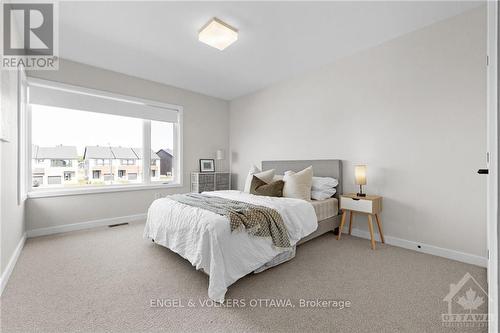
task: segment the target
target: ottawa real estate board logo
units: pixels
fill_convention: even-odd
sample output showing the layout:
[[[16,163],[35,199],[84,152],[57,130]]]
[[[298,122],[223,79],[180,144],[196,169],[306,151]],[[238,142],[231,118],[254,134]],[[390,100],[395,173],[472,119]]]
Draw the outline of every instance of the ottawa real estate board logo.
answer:
[[[18,66],[30,70],[58,70],[58,6],[57,2],[38,2],[34,3],[20,2],[4,2],[1,7],[2,27],[2,43],[1,65],[2,69],[8,69],[17,70]]]
[[[442,315],[442,324],[446,327],[459,327],[463,328],[470,327],[487,327],[488,321],[488,294],[470,273],[466,273],[458,283],[449,285],[449,293],[444,297],[443,301],[447,303],[448,312]]]

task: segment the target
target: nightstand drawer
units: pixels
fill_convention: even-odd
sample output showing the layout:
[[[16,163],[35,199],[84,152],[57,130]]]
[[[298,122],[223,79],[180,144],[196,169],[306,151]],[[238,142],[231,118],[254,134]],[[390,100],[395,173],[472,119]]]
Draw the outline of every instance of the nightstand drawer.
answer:
[[[370,200],[359,199],[355,198],[345,197],[341,196],[341,209],[353,210],[355,211],[369,213],[373,213],[373,202]]]

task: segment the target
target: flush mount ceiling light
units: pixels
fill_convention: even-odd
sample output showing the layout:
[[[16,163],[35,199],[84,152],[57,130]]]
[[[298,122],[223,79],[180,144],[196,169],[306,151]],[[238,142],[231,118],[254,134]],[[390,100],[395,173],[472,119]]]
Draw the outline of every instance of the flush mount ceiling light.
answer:
[[[199,32],[199,41],[211,46],[220,50],[224,50],[226,48],[238,39],[238,30],[234,28],[222,21],[216,18],[212,18]]]

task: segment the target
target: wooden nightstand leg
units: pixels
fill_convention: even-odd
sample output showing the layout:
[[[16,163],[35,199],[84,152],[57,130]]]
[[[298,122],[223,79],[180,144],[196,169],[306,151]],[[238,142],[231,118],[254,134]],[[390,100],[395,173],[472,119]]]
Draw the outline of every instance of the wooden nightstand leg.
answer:
[[[368,214],[368,223],[371,239],[371,246],[374,251],[375,249],[375,244],[374,233],[372,221],[372,215],[370,214]]]
[[[352,229],[352,223],[354,212],[352,211],[350,211],[349,229],[349,235],[351,235]]]
[[[345,221],[346,216],[347,214],[347,212],[348,211],[344,210],[341,218],[341,222],[339,228],[339,232],[337,238],[337,240],[340,240],[341,235],[342,231]]]
[[[375,214],[376,220],[378,227],[379,232],[382,244],[383,243],[385,243],[383,234],[382,229],[381,223],[379,219],[378,214]]]

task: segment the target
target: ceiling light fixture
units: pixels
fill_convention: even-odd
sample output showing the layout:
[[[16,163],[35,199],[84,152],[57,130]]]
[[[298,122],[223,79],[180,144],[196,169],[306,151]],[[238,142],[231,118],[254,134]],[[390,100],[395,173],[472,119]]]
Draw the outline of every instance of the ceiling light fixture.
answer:
[[[222,21],[214,17],[208,23],[203,26],[199,32],[198,36],[200,41],[208,45],[218,49],[223,50],[229,46],[238,39],[238,30],[234,28]]]

